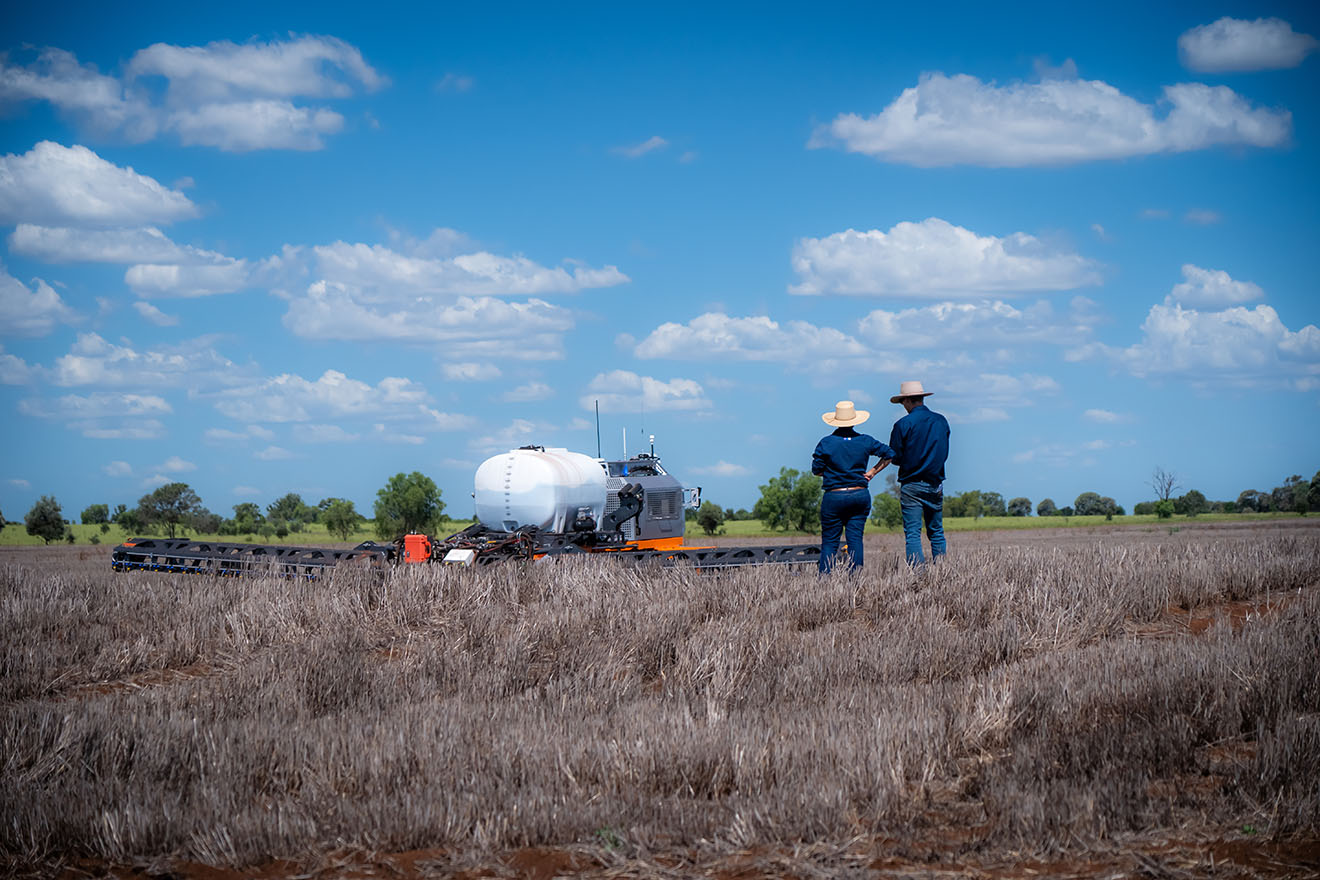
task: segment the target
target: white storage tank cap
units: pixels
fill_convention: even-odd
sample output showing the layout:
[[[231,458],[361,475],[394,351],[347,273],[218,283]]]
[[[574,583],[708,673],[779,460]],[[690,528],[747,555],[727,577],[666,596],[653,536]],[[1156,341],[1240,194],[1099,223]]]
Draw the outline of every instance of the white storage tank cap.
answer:
[[[544,531],[569,532],[584,507],[598,527],[604,514],[606,493],[606,473],[601,463],[592,457],[560,448],[514,449],[487,459],[478,468],[475,475],[474,500],[478,520],[489,529],[509,532],[532,525]]]

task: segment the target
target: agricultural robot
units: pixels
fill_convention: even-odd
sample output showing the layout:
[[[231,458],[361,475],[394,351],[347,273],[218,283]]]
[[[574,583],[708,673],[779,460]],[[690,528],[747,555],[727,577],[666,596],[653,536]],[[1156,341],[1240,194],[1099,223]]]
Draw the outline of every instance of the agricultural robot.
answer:
[[[181,539],[133,538],[113,549],[112,566],[115,571],[143,570],[226,576],[269,574],[316,579],[340,564],[383,569],[398,564],[492,565],[515,560],[545,560],[574,555],[599,555],[628,564],[689,565],[703,570],[765,564],[817,564],[820,547],[810,544],[718,548],[685,544],[685,511],[700,505],[700,488],[687,488],[665,469],[653,451],[613,461],[557,448],[526,446],[489,458],[478,467],[474,478],[475,524],[440,540],[424,534],[405,534],[391,543],[364,542],[351,550],[229,543]]]

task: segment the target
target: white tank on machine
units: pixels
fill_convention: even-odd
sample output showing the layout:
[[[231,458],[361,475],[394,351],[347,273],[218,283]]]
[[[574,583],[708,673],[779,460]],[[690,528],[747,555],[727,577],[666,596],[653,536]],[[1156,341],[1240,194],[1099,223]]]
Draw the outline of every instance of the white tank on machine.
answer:
[[[533,526],[545,531],[568,532],[584,507],[598,527],[604,514],[606,498],[606,473],[600,462],[586,455],[561,448],[514,449],[487,459],[476,470],[474,498],[477,519],[487,528],[500,531],[513,531],[519,528]]]

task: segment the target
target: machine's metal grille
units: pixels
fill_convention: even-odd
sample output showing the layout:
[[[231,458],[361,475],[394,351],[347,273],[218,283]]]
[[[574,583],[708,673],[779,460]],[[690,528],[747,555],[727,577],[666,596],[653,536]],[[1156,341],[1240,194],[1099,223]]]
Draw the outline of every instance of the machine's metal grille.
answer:
[[[665,491],[653,491],[646,492],[645,496],[648,515],[654,519],[671,519],[676,518],[680,515],[681,503],[681,492],[673,490]]]
[[[607,516],[619,508],[618,491],[627,481],[617,477],[608,477],[606,483],[606,503],[603,515]],[[624,538],[630,541],[636,539],[636,521],[630,519],[622,525],[620,530]]]

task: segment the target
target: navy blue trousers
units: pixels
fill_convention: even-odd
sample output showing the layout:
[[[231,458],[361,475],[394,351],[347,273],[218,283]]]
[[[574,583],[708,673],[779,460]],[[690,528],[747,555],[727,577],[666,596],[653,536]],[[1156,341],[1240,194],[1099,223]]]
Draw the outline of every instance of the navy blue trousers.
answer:
[[[823,573],[833,568],[839,548],[841,534],[845,535],[852,569],[861,568],[864,560],[864,547],[863,538],[866,521],[871,509],[871,495],[865,487],[851,490],[826,491],[823,495],[821,506],[821,551],[818,570]]]

